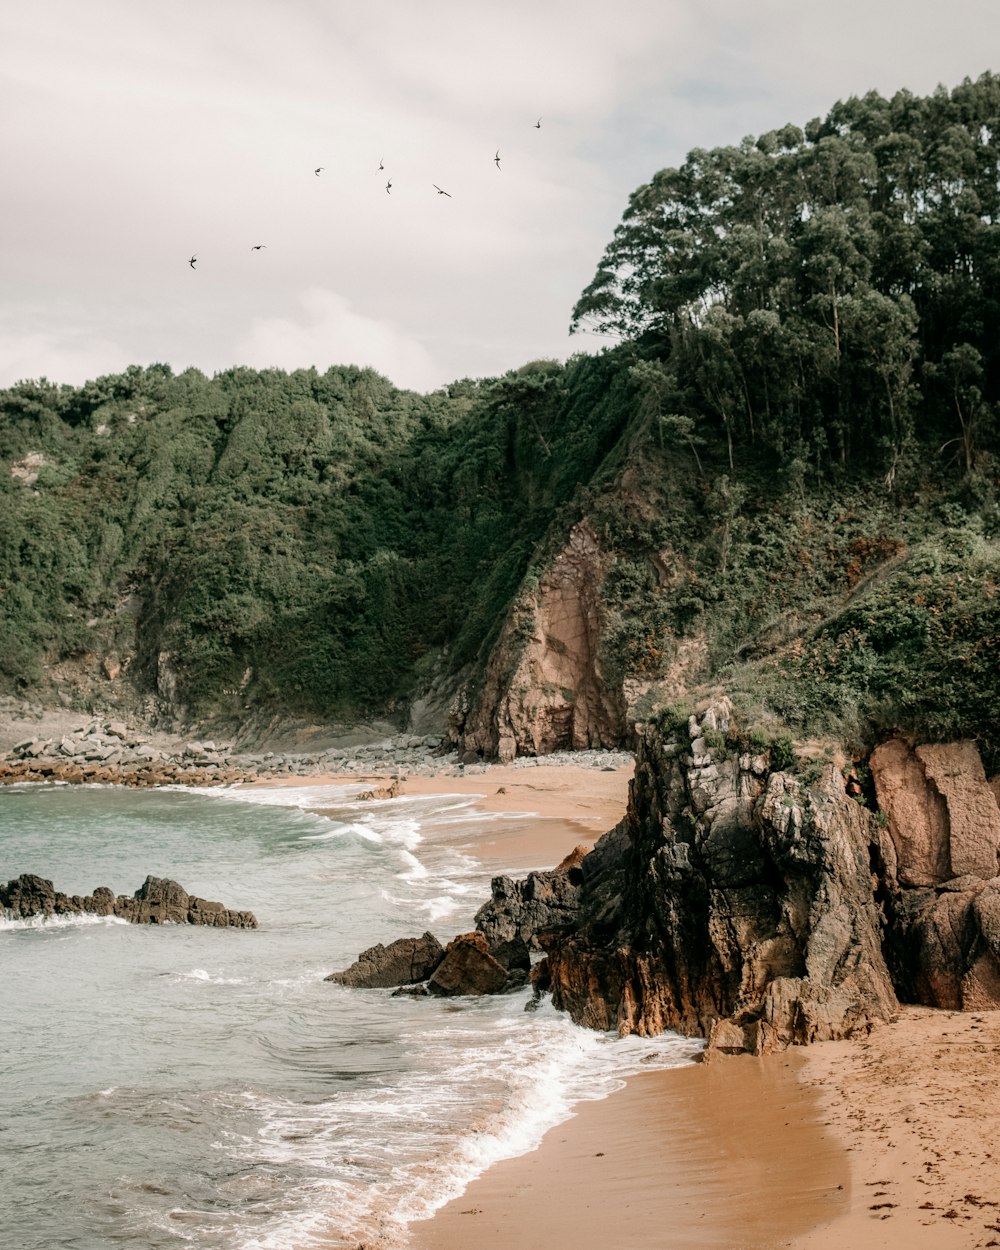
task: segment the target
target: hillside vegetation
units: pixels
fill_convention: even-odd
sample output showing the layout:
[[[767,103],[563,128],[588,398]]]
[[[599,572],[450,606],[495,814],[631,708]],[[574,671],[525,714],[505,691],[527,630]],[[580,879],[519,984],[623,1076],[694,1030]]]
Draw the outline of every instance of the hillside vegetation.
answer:
[[[463,381],[426,397],[397,390],[371,370],[228,371],[211,378],[158,365],[68,388],[37,380],[0,392],[0,672],[7,693],[51,689],[66,662],[91,673],[120,659],[130,690],[154,692],[181,717],[238,716],[271,707],[333,719],[399,713],[436,678],[474,688],[514,601],[531,594],[574,523],[587,516],[603,550],[602,679],[631,692],[634,716],[681,716],[700,690],[724,686],[752,718],[801,735],[823,732],[862,746],[890,728],[932,736],[974,735],[988,753],[1000,749],[1000,635],[997,410],[1000,394],[1000,78],[990,75],[929,97],[871,95],[837,104],[826,118],[690,157],[637,190],[573,319],[618,337],[602,356],[534,362],[495,380]],[[100,681],[73,697],[100,699]]]

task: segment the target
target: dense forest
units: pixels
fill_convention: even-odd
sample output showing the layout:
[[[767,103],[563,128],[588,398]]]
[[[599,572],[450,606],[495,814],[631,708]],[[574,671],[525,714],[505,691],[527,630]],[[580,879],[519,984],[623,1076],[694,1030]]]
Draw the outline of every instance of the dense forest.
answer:
[[[71,388],[36,380],[0,394],[0,686],[9,694],[48,689],[58,665],[119,657],[133,689],[166,692],[187,716],[232,715],[268,706],[334,718],[398,713],[435,678],[464,676],[474,685],[513,602],[529,594],[575,521],[588,517],[606,553],[602,598],[605,679],[642,682],[642,716],[658,701],[680,716],[667,679],[684,639],[701,642],[699,681],[728,688],[756,718],[860,741],[896,726],[935,736],[972,734],[991,752],[1000,747],[1000,503],[997,456],[1000,373],[1000,77],[990,75],[929,97],[869,95],[837,104],[826,118],[688,157],[638,189],[572,319],[618,340],[600,355],[531,363],[498,379],[464,380],[427,396],[400,391],[369,369],[229,370],[212,378],[155,364]]]

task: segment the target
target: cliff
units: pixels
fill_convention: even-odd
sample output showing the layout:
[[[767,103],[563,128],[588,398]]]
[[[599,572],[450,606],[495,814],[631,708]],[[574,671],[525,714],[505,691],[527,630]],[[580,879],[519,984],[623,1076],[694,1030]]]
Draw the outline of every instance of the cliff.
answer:
[[[600,593],[608,559],[590,522],[586,518],[573,528],[566,543],[547,567],[534,590],[523,592],[511,611],[476,690],[464,689],[452,705],[449,719],[450,737],[463,749],[508,763],[518,754],[544,755],[559,750],[618,746],[625,737],[624,692],[605,680],[601,657],[607,615]]]
[[[793,776],[773,768],[767,754],[727,749],[731,708],[723,699],[676,737],[651,727],[641,736],[627,816],[584,861],[579,919],[573,928],[541,937],[548,952],[542,977],[557,1004],[584,1025],[646,1035],[669,1029],[711,1037],[718,1046],[759,1052],[788,1044],[840,1037],[891,1017],[898,1004],[882,948],[886,920],[872,889],[872,863],[881,857],[884,836],[875,818],[845,795],[842,778],[832,763],[819,783],[807,791]]]

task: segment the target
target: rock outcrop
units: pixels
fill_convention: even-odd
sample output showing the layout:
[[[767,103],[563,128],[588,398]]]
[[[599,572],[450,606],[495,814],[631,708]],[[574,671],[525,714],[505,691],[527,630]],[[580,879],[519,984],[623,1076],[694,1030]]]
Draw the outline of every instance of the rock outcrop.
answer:
[[[97,887],[90,896],[68,895],[55,891],[52,881],[33,874],[24,874],[0,887],[0,909],[11,919],[27,919],[37,916],[56,916],[86,914],[117,917],[136,924],[193,924],[217,927],[256,928],[258,922],[251,911],[227,909],[223,904],[190,895],[175,881],[149,876],[133,896],[123,895],[115,896],[108,887]]]
[[[364,951],[350,967],[342,971],[332,973],[324,979],[355,988],[392,988],[410,985],[427,980],[439,965],[445,953],[441,943],[428,931],[421,936],[401,938],[386,946],[378,944]]]
[[[492,956],[485,936],[477,930],[454,938],[447,946],[444,957],[427,983],[427,989],[432,995],[445,996],[489,995],[503,992],[509,985],[508,970]],[[523,985],[527,978],[522,976],[518,982]]]
[[[823,781],[807,791],[794,777],[770,768],[768,758],[714,746],[729,730],[730,706],[723,699],[677,740],[650,728],[642,737],[626,820],[583,859],[578,919],[571,929],[539,935],[549,954],[535,978],[576,1021],[594,1028],[649,1035],[668,1029],[714,1038],[719,1046],[761,1052],[789,1044],[843,1037],[891,1017],[898,1005],[882,949],[885,919],[873,893],[872,863],[882,861],[885,836],[874,816],[845,795],[842,778],[831,764]]]
[[[559,553],[534,590],[523,593],[515,605],[490,658],[481,686],[473,696],[467,690],[459,693],[449,714],[449,734],[460,750],[510,763],[517,755],[544,755],[559,750],[618,746],[624,739],[624,695],[604,681],[599,648],[604,624],[599,592],[605,565],[597,535],[586,520],[573,527],[566,547]]]
[[[974,742],[911,746],[897,739],[878,746],[870,759],[879,805],[885,816],[893,852],[884,870],[884,891],[892,924],[889,952],[897,985],[904,999],[949,1009],[981,1010],[1000,1007],[1000,878],[997,871],[1000,846],[1000,814],[995,787],[988,782]]]
[[[491,954],[506,966],[528,966],[529,950],[540,950],[539,937],[543,932],[562,931],[577,921],[580,889],[584,879],[582,865],[587,853],[586,848],[578,847],[552,871],[532,871],[523,881],[500,875],[492,880],[490,900],[475,915],[476,928],[486,937]]]

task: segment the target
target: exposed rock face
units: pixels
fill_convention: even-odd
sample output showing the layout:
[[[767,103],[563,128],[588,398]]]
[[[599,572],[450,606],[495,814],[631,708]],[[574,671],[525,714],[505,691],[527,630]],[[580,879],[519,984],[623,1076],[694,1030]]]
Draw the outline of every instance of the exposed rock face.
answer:
[[[495,877],[491,883],[492,897],[477,913],[475,918],[476,928],[486,936],[491,953],[507,966],[508,951],[512,948],[523,948],[525,957],[529,949],[540,949],[538,936],[541,932],[564,930],[576,922],[578,912],[579,894],[584,878],[582,865],[587,854],[586,848],[578,847],[555,870],[531,872],[524,880],[516,881],[506,876]],[[522,956],[518,966],[527,966]]]
[[[386,946],[378,944],[360,954],[357,961],[345,970],[331,974],[324,979],[357,988],[386,988],[406,986],[425,981],[439,965],[445,953],[441,943],[428,931],[420,937],[401,938]]]
[[[508,763],[518,754],[547,754],[557,750],[617,746],[624,738],[624,699],[621,691],[609,689],[602,675],[599,650],[603,621],[598,591],[603,575],[603,559],[596,534],[586,520],[574,527],[567,544],[532,594],[520,597],[493,652],[478,696],[470,702],[467,694],[457,697],[450,714],[450,736],[461,748]]]
[[[501,993],[508,986],[508,972],[490,953],[486,938],[481,932],[474,931],[454,938],[448,945],[443,959],[429,979],[427,987],[430,993],[441,996],[476,995]]]
[[[1000,808],[986,776],[974,742],[918,746],[914,749],[896,738],[877,747],[870,761],[880,808],[887,814],[889,831],[896,851],[898,880],[901,886],[933,886],[966,874],[987,880],[997,875],[1000,840]]]
[[[689,742],[668,742],[651,728],[641,742],[626,820],[584,859],[579,921],[572,932],[542,936],[548,951],[545,972],[555,1003],[589,1027],[649,1035],[668,1029],[707,1036],[724,1020],[727,1046],[741,1038],[743,1047],[758,1052],[788,1044],[841,1037],[891,1017],[898,1005],[882,951],[883,917],[873,897],[872,860],[881,860],[883,835],[872,815],[848,798],[833,766],[823,784],[806,794],[794,778],[768,769],[767,759],[710,748],[702,734],[710,728],[727,733],[730,708],[725,699],[690,726]]]
[[[0,906],[12,919],[26,919],[38,915],[92,914],[117,917],[139,924],[157,924],[170,923],[206,925],[218,927],[257,928],[257,922],[252,912],[227,909],[223,904],[191,896],[175,881],[149,876],[133,896],[121,895],[116,897],[108,887],[98,887],[88,896],[68,896],[55,890],[52,882],[32,874],[25,874],[0,887]]]
[[[886,816],[896,858],[885,865],[884,886],[892,924],[890,954],[899,991],[907,999],[942,1008],[976,1010],[1000,1007],[1000,881],[997,856],[1000,845],[1000,808],[994,788],[987,780],[975,743],[968,742],[910,747],[897,739],[881,745],[871,757],[879,804]]]

